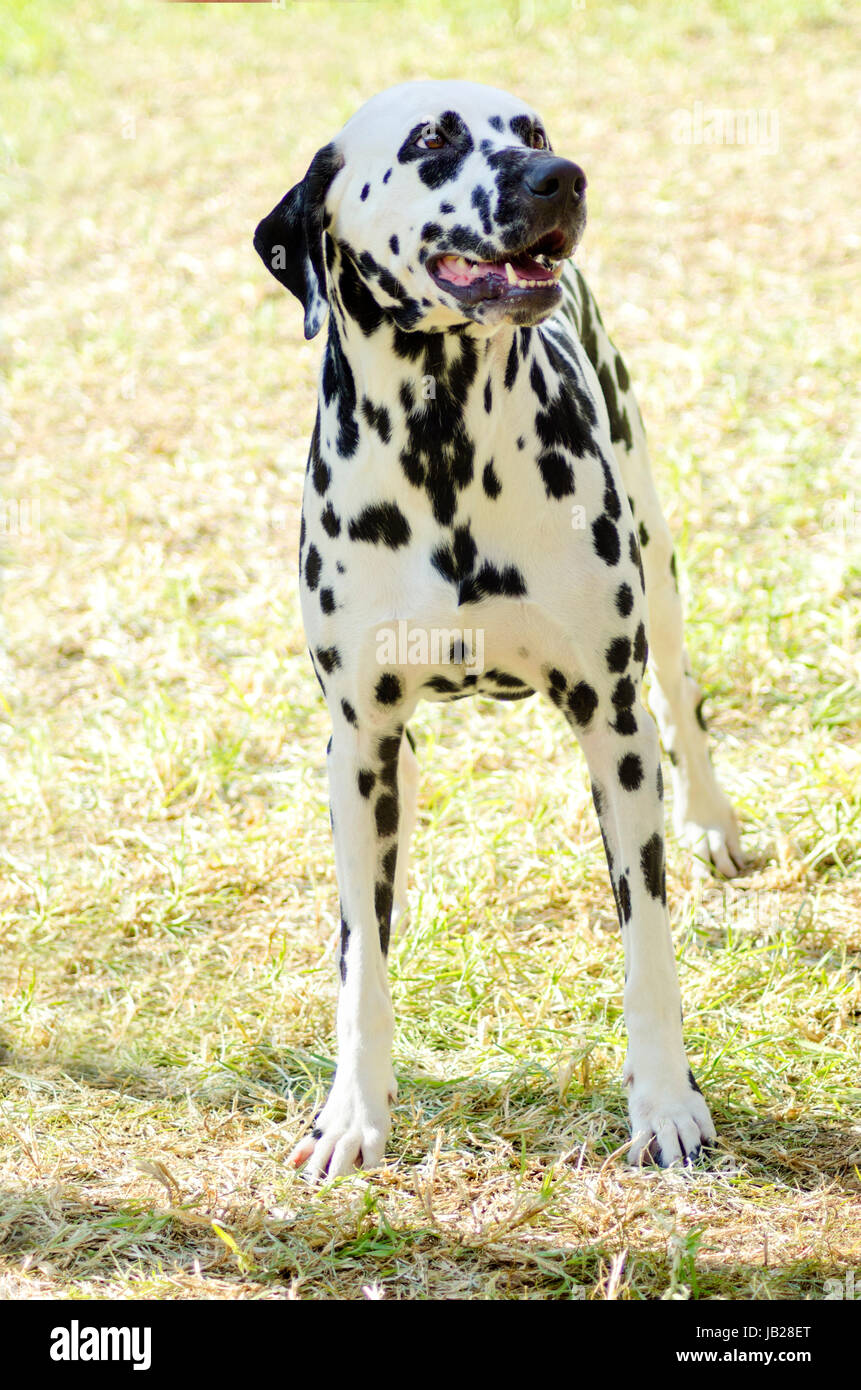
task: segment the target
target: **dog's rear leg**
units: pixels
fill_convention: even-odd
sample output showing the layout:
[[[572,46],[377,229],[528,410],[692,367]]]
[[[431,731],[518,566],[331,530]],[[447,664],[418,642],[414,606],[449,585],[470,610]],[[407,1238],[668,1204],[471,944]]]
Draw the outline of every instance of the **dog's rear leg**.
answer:
[[[710,756],[708,735],[702,713],[703,694],[691,670],[684,644],[682,606],[677,586],[672,538],[662,514],[647,463],[645,439],[638,438],[643,429],[635,427],[635,443],[643,455],[630,484],[639,538],[649,615],[650,671],[652,683],[649,698],[672,767],[675,833],[693,855],[697,874],[707,873],[712,865],[730,879],[746,868],[736,816],[718,782]]]
[[[337,1065],[333,1087],[310,1136],[298,1144],[290,1157],[295,1166],[307,1162],[306,1177],[345,1175],[356,1166],[375,1167],[382,1162],[390,1127],[390,1102],[398,1092],[391,1062],[393,1016],[387,976],[387,957],[398,856],[399,804],[398,769],[404,723],[398,722],[372,729],[367,721],[352,726],[333,712],[333,736],[329,746],[328,763],[336,865],[341,905],[340,991],[337,1012]]]
[[[709,752],[709,741],[702,713],[702,693],[693,675],[684,645],[682,608],[677,586],[672,541],[653,482],[644,427],[625,364],[609,337],[589,287],[577,271],[565,287],[566,309],[576,326],[596,374],[606,404],[616,458],[635,518],[644,573],[649,619],[651,692],[649,697],[672,768],[675,828],[679,838],[694,855],[696,873],[703,875],[713,866],[727,877],[733,877],[746,868],[734,810],[718,783]]]

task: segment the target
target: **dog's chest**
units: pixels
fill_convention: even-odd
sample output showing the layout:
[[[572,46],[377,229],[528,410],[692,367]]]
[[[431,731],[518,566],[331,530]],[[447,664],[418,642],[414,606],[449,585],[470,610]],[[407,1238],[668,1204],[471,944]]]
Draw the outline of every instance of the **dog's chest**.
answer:
[[[605,507],[608,488],[620,493],[604,404],[591,368],[577,341],[558,325],[553,330],[514,330],[505,344],[443,335],[411,359],[393,345],[386,351],[333,334],[323,367],[319,417],[310,453],[303,508],[302,582],[304,615],[311,639],[333,620],[358,632],[393,615],[429,625],[466,621],[480,604],[483,618],[510,610],[512,600],[525,601],[563,619],[596,563],[591,524]]]

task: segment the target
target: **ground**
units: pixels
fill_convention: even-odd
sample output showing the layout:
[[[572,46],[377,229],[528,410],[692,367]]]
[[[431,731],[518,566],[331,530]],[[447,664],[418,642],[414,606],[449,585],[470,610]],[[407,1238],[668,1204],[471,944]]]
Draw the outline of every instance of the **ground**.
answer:
[[[2,544],[6,654],[0,685],[0,984],[0,1296],[46,1298],[815,1298],[861,1265],[859,715],[857,645],[861,484],[851,405],[859,336],[846,300],[859,242],[850,199],[857,180],[850,6],[826,3],[583,4],[552,0],[218,6],[7,0],[0,24],[5,304]],[[700,889],[670,836],[668,883],[691,1059],[721,1133],[712,1165],[689,1172],[627,1171],[621,947],[583,760],[551,705],[425,707],[414,727],[423,774],[408,927],[391,954],[399,1097],[387,1169],[311,1191],[284,1160],[333,1073],[336,896],[324,773],[327,719],[304,647],[297,599],[296,534],[320,343],[302,341],[300,311],[254,256],[252,230],[354,108],[380,87],[421,75],[470,77],[517,91],[542,111],[556,148],[585,167],[591,220],[579,258],[638,387],[663,502],[678,540],[691,653],[705,689],[719,774],[739,809],[756,870],[741,886]],[[715,106],[731,112],[733,143],[712,143]]]

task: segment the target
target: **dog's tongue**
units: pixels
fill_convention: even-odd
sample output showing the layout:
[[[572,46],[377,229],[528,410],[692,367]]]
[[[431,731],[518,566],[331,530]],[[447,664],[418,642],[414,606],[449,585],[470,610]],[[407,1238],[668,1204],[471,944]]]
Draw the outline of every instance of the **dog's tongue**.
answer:
[[[468,262],[464,258],[451,255],[445,255],[436,264],[435,271],[438,277],[458,286],[464,286],[469,284],[476,278],[485,272],[486,266]]]
[[[524,252],[506,262],[468,262],[462,257],[446,255],[437,262],[435,272],[438,277],[457,286],[467,286],[479,279],[497,279],[513,285],[520,281],[553,280],[552,272]]]

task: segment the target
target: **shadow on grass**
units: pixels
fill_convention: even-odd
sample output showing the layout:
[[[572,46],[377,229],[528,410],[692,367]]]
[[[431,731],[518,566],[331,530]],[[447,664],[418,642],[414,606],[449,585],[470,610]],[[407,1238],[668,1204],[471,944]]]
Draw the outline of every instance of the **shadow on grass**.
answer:
[[[239,1208],[217,1218],[188,1208],[160,1210],[149,1201],[93,1202],[55,1189],[49,1194],[0,1192],[0,1227],[6,1281],[17,1278],[23,1292],[26,1278],[49,1280],[52,1289],[90,1297],[115,1298],[117,1285],[137,1297],[253,1299],[282,1297],[364,1299],[375,1285],[379,1296],[403,1300],[603,1300],[619,1250],[618,1242],[563,1243],[554,1232],[506,1233],[496,1239],[394,1218],[379,1209],[371,1192],[358,1199],[335,1190],[327,1199],[310,1197],[289,1219],[266,1218],[255,1208]],[[769,1266],[713,1256],[707,1247],[660,1248],[627,1240],[624,1273],[616,1294],[620,1300],[653,1301],[664,1298],[756,1300],[824,1299],[827,1278],[845,1283],[853,1265],[843,1257],[777,1260]]]

